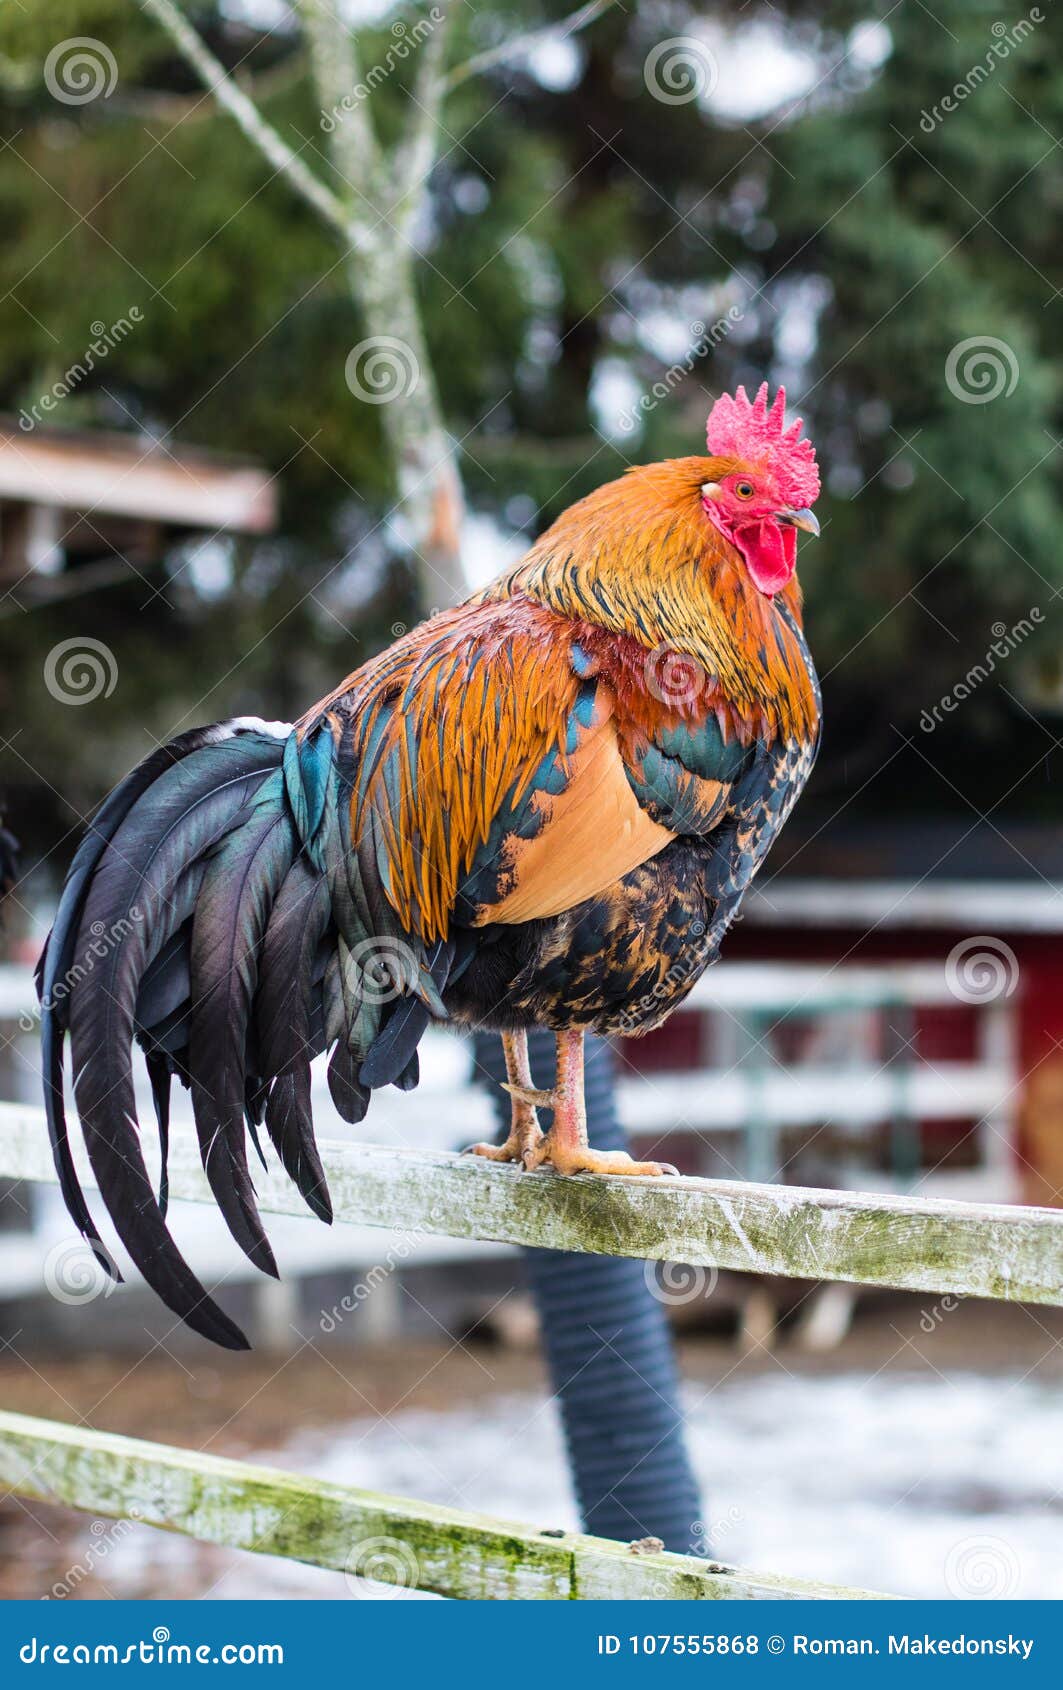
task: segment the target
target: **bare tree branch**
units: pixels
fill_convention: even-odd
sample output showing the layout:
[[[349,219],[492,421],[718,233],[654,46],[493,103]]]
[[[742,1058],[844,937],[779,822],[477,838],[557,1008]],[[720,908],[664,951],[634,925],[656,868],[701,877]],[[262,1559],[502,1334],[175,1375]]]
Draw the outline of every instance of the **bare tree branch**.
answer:
[[[417,194],[429,175],[438,153],[440,113],[446,90],[444,70],[449,17],[444,0],[440,0],[428,16],[433,20],[438,12],[439,20],[422,40],[415,79],[410,98],[412,108],[404,141],[395,149],[392,158],[392,185],[396,200],[395,208],[405,224],[411,219],[417,208]]]
[[[342,203],[319,179],[264,117],[207,46],[173,0],[140,0],[141,7],[162,25],[179,52],[259,151],[296,192],[349,244],[352,230]]]
[[[354,198],[359,192],[376,205],[384,185],[381,150],[360,75],[359,52],[353,29],[340,18],[337,0],[296,0],[296,8],[306,30],[315,82],[326,116],[329,155]]]
[[[590,0],[563,23],[536,30],[477,56],[446,74],[447,0],[437,0],[363,77],[358,40],[337,10],[337,0],[293,0],[306,34],[330,162],[345,185],[340,192],[325,184],[272,127],[187,20],[175,0],[140,0],[141,7],[159,22],[196,74],[267,160],[342,239],[348,253],[347,274],[352,299],[366,335],[349,356],[356,360],[352,392],[358,390],[358,356],[384,360],[395,379],[380,418],[399,494],[395,512],[418,567],[426,603],[455,603],[463,594],[461,547],[463,492],[454,445],[447,432],[426,343],[414,279],[414,252],[409,236],[439,144],[441,106],[448,89],[544,40],[568,36],[585,28],[617,0]],[[370,110],[368,96],[394,69],[393,58],[408,59],[412,45],[418,49],[403,141],[385,149]]]
[[[448,91],[472,77],[499,64],[511,61],[537,45],[557,38],[565,39],[584,30],[602,14],[616,4],[618,0],[590,0],[558,23],[545,25],[479,53],[450,71],[444,80],[444,90]]]

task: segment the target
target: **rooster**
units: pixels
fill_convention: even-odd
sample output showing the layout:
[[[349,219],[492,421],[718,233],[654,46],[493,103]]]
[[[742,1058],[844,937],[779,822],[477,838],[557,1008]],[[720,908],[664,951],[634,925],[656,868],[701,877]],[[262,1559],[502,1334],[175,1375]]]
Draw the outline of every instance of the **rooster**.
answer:
[[[377,1086],[417,1084],[419,1039],[433,1020],[502,1032],[513,1118],[504,1144],[471,1146],[474,1154],[561,1173],[656,1176],[663,1166],[588,1147],[582,1089],[583,1034],[642,1033],[662,1023],[712,960],[752,878],[808,777],[818,748],[820,704],[795,575],[796,529],[818,534],[816,457],[799,420],[786,427],[784,391],[769,408],[766,383],[751,403],[743,389],[716,401],[708,421],[708,454],[636,468],[567,509],[514,569],[456,609],[436,615],[364,665],[292,727],[245,718],[189,732],[149,756],[103,803],[74,859],[38,970],[46,1107],[57,1172],[71,1215],[107,1270],[116,1272],[77,1181],[65,1116],[64,1043],[71,1038],[74,1095],[94,1176],[119,1237],[150,1285],[194,1330],[228,1348],[247,1347],[244,1336],[198,1282],[166,1229],[166,1156],[172,1078],[189,1086],[205,1175],[234,1238],[259,1269],[278,1272],[255,1202],[246,1142],[263,1128],[312,1212],[329,1222],[332,1208],[312,1126],[310,1059],[327,1049],[330,1096],[343,1120],[359,1123]],[[160,1190],[155,1191],[140,1146],[131,1061],[134,1038],[145,1052],[162,1148]],[[533,1088],[526,1049],[529,1026],[552,1028],[558,1046],[553,1090]],[[550,1131],[540,1130],[538,1107],[553,1111]]]

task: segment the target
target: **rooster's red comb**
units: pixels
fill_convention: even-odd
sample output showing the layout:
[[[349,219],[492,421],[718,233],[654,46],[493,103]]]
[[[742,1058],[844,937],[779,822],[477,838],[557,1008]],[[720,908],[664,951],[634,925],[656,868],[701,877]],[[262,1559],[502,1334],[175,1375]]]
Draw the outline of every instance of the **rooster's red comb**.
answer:
[[[773,405],[768,406],[768,385],[763,382],[752,404],[741,385],[733,396],[723,395],[716,401],[708,418],[707,442],[710,453],[715,456],[733,456],[752,463],[767,458],[774,478],[793,507],[811,506],[820,493],[820,482],[814,449],[809,439],[801,439],[802,421],[799,417],[789,428],[784,428],[785,410],[785,389],[780,386]]]

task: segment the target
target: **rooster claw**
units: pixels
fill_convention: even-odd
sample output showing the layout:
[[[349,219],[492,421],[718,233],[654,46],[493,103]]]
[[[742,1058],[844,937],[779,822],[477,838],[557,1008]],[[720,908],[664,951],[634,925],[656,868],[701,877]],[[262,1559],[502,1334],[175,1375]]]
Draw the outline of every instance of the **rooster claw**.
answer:
[[[502,1089],[515,1099],[534,1108],[539,1107],[552,1108],[556,1101],[554,1093],[550,1091],[526,1087],[506,1082],[501,1082]]]
[[[513,1159],[513,1146],[508,1142],[504,1145],[499,1145],[483,1142],[477,1142],[464,1147],[458,1154],[463,1155],[477,1155],[492,1160],[500,1161]]]
[[[460,1153],[477,1155],[493,1161],[515,1163],[522,1172],[529,1171],[538,1165],[538,1147],[544,1137],[533,1119],[511,1133],[503,1144],[477,1143],[468,1146]]]

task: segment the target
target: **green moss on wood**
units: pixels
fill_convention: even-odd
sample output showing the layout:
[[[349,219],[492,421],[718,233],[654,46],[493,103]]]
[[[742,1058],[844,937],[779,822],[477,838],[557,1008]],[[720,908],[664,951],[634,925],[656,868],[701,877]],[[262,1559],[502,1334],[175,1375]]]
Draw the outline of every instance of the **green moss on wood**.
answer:
[[[206,1455],[0,1412],[0,1479],[16,1493],[115,1517],[128,1517],[203,1540],[356,1573],[370,1572],[453,1598],[547,1599],[614,1596],[635,1599],[855,1594],[830,1587],[717,1568],[675,1555],[633,1556],[621,1545],[570,1533],[560,1538],[486,1517],[362,1491]],[[388,1556],[363,1567],[359,1552],[381,1540],[402,1550],[400,1560],[389,1567]]]
[[[545,1172],[526,1176],[507,1166],[435,1153],[325,1142],[321,1147],[338,1220],[429,1233],[811,1278],[835,1279],[961,1296],[982,1296],[1059,1306],[1063,1303],[1063,1214],[1056,1211],[700,1180],[563,1179]],[[19,1105],[0,1105],[0,1176],[54,1180],[41,1111]],[[213,1202],[192,1138],[178,1133],[170,1153],[171,1189],[173,1196]],[[264,1211],[303,1213],[302,1200],[278,1167],[257,1176]]]

